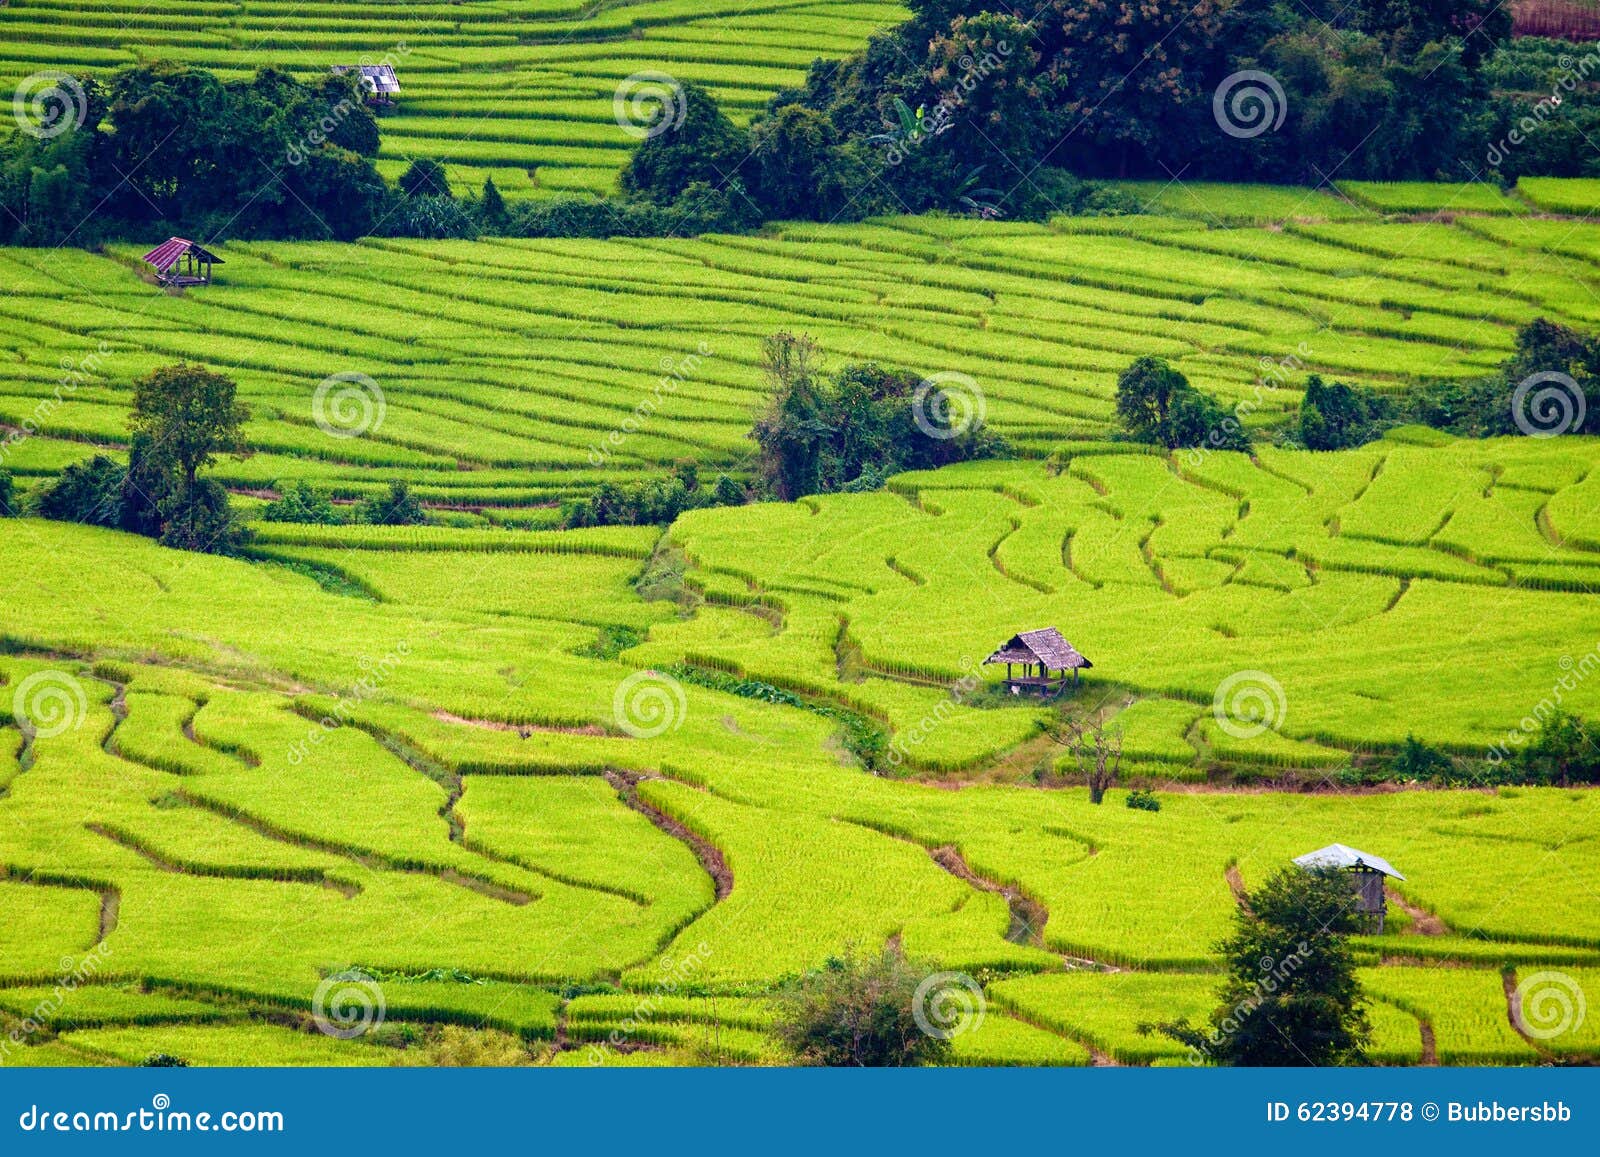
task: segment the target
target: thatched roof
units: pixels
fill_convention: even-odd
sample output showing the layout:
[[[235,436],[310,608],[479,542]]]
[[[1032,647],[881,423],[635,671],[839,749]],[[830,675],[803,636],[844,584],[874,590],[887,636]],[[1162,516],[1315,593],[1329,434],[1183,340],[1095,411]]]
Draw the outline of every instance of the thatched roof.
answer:
[[[171,269],[187,254],[191,254],[198,260],[222,265],[222,260],[198,244],[180,237],[172,237],[142,256],[142,260],[153,266],[161,273],[166,273]]]
[[[1338,843],[1336,843],[1295,858],[1295,864],[1308,869],[1344,869],[1363,868],[1380,872],[1385,875],[1402,881],[1406,878],[1397,871],[1384,859]]]
[[[1034,664],[1043,663],[1048,669],[1057,670],[1090,668],[1094,665],[1080,653],[1053,626],[1020,633],[1014,636],[986,659],[985,664],[1002,663]]]

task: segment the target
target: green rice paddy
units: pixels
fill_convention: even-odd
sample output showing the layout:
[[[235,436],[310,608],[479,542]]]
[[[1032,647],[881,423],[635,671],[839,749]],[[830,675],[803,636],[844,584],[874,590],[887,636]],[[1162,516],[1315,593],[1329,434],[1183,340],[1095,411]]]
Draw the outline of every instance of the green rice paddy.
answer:
[[[1339,182],[1325,190],[1129,183],[1143,213],[1032,224],[924,216],[686,240],[228,244],[214,285],[170,296],[141,279],[136,246],[0,252],[0,460],[26,492],[92,453],[122,454],[131,381],[183,356],[238,380],[252,454],[213,469],[248,513],[296,481],[353,502],[406,480],[443,525],[400,528],[257,523],[248,559],[185,555],[109,531],[16,518],[0,528],[0,1064],[135,1064],[163,1052],[198,1063],[780,1063],[767,995],[828,956],[887,943],[983,980],[988,1017],[955,1043],[960,1064],[1185,1064],[1187,1052],[1139,1025],[1209,1011],[1236,896],[1296,855],[1335,840],[1376,851],[1399,866],[1387,933],[1358,940],[1378,1063],[1532,1063],[1600,1058],[1593,1020],[1545,1035],[1530,991],[1553,974],[1600,995],[1600,821],[1592,789],[1342,791],[1344,771],[1416,737],[1466,759],[1507,747],[1550,705],[1600,718],[1600,449],[1581,437],[1464,441],[1409,428],[1353,452],[1158,455],[1112,440],[1115,374],[1137,355],[1161,355],[1264,433],[1290,419],[1314,371],[1389,391],[1492,373],[1538,316],[1592,331],[1600,321],[1595,182],[1530,180],[1516,188]],[[817,56],[849,53],[902,9],[815,0],[745,9],[665,0],[586,12],[565,0],[366,7],[166,1],[81,12],[62,0],[19,0],[0,10],[0,81],[59,65],[174,57],[235,73],[276,61],[304,74],[393,50],[405,93],[383,125],[388,176],[419,155],[444,159],[463,191],[492,174],[509,197],[609,189],[632,141],[611,115],[617,82],[647,67],[706,83],[741,121]],[[969,375],[1018,458],[895,477],[883,491],[689,513],[671,527],[554,531],[558,503],[604,482],[657,478],[677,460],[747,478],[763,337],[781,328],[815,334],[833,367],[857,361]],[[1039,705],[1006,698],[981,660],[1015,631],[1055,624],[1095,663],[1077,694],[1124,729],[1126,784],[1155,788],[1161,812],[1090,805],[1041,729]],[[327,1033],[329,992],[350,995],[367,1031],[347,1040]],[[683,574],[675,600],[640,596],[645,571]],[[1222,692],[1243,686],[1271,708],[1258,727]]]

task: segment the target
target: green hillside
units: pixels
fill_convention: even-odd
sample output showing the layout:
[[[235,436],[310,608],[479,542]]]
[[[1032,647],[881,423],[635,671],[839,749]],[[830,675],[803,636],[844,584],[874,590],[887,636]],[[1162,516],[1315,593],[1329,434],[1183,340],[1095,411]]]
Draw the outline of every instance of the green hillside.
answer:
[[[760,4],[665,0],[597,4],[586,0],[466,0],[460,3],[291,3],[286,0],[155,0],[107,0],[91,8],[64,0],[14,0],[0,9],[0,86],[10,92],[26,77],[48,68],[111,71],[139,61],[177,60],[235,77],[271,63],[307,77],[339,64],[391,62],[403,88],[398,110],[384,117],[380,170],[392,180],[416,157],[445,161],[460,192],[476,192],[489,174],[507,197],[609,192],[636,139],[618,125],[618,88],[638,72],[660,72],[705,85],[734,119],[742,123],[780,88],[800,83],[813,58],[845,56],[862,48],[871,32],[906,19],[899,5],[829,0],[764,0]]]

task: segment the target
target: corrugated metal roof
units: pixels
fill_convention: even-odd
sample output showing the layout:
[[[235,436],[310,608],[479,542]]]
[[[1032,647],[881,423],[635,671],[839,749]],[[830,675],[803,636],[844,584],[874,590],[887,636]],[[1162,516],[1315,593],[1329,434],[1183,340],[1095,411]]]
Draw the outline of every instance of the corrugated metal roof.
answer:
[[[1295,858],[1294,863],[1307,869],[1347,869],[1364,867],[1378,871],[1393,878],[1404,881],[1405,877],[1382,858],[1339,843],[1336,843]]]
[[[355,70],[374,92],[385,95],[400,92],[400,87],[392,65],[384,64],[371,65],[362,64],[358,65],[334,65],[331,71],[339,75]]]
[[[201,246],[187,239],[176,237],[172,237],[143,255],[142,260],[156,268],[158,272],[167,273],[185,254],[192,253],[197,259],[217,264],[223,264],[222,260]]]
[[[1080,653],[1053,626],[1019,633],[994,652],[985,662],[1044,663],[1048,669],[1067,669],[1090,668],[1094,665]]]

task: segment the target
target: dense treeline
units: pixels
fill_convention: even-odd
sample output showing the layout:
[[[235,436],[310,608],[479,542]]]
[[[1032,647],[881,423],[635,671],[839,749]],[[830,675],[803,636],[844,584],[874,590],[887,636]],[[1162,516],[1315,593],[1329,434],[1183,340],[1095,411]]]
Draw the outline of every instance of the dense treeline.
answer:
[[[1356,4],[1147,0],[1092,5],[1050,0],[1027,23],[984,0],[912,0],[913,21],[872,39],[865,51],[844,61],[817,61],[802,87],[779,94],[747,134],[734,131],[704,93],[690,91],[681,126],[641,145],[624,186],[657,206],[673,205],[696,183],[745,199],[758,217],[838,219],[938,209],[1017,217],[1094,209],[1095,190],[1077,178],[1140,177],[1320,183],[1330,177],[1391,180],[1600,174],[1600,158],[1587,142],[1600,127],[1600,56],[1560,42],[1510,43],[1510,13],[1489,0],[1460,3],[1360,0]]]
[[[0,244],[92,244],[111,237],[151,234],[154,223],[169,223],[206,238],[225,236],[353,238],[372,231],[382,220],[392,194],[371,163],[380,145],[377,124],[353,78],[330,75],[308,84],[270,67],[247,80],[223,81],[210,72],[178,64],[158,63],[121,70],[104,83],[91,78],[61,83],[53,95],[52,118],[35,133],[16,132],[0,142]]]
[[[814,62],[804,85],[778,94],[747,131],[732,124],[704,89],[685,83],[664,96],[663,127],[642,142],[621,177],[622,195],[598,201],[563,197],[509,207],[491,181],[474,198],[455,198],[436,162],[421,161],[392,189],[374,170],[380,128],[355,77],[328,75],[306,83],[271,67],[248,79],[225,81],[199,68],[157,62],[63,83],[50,131],[0,140],[0,244],[83,244],[155,232],[158,222],[203,238],[511,235],[578,237],[677,235],[746,229],[768,219],[857,219],[877,213],[940,210],[1015,218],[1132,210],[1125,197],[1093,183],[1094,178],[1143,177],[1320,183],[1328,178],[1467,179],[1600,175],[1600,50],[1551,40],[1510,40],[1507,10],[1489,0],[1361,0],[1349,5],[1271,0],[1120,0],[1099,6],[1048,0],[1028,23],[984,0],[912,0],[912,21],[874,37],[855,57]]]

